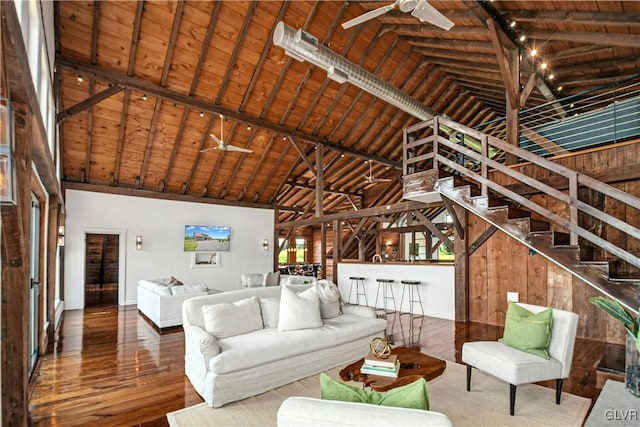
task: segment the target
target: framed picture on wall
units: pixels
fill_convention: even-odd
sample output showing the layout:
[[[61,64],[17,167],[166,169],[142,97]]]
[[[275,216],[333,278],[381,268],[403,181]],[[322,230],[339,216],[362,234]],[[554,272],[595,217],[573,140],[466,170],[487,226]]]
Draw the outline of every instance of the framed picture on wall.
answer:
[[[201,268],[220,267],[220,252],[193,252],[192,255],[192,268]]]

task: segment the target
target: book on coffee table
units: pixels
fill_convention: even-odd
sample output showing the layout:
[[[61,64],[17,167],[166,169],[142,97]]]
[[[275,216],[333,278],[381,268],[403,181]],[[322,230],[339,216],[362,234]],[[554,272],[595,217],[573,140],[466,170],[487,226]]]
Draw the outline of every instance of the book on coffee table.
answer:
[[[400,366],[400,362],[396,360],[396,365],[392,368],[367,365],[366,363],[361,366],[360,371],[362,374],[383,376],[397,378],[399,372]]]
[[[393,354],[390,355],[386,358],[380,358],[376,356],[371,352],[364,358],[364,365],[371,366],[378,366],[388,368],[395,368],[396,363],[398,360],[397,355]]]

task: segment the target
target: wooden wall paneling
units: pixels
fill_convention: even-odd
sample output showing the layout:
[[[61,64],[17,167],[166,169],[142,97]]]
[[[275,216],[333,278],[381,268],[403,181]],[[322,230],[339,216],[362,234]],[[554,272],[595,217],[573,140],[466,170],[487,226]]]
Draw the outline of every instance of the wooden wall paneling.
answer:
[[[572,292],[573,294],[571,310],[579,315],[578,329],[577,336],[580,338],[600,340],[604,337],[607,337],[607,322],[605,316],[610,317],[610,316],[587,300],[591,297],[601,296],[600,292],[578,279],[574,277],[572,284]]]
[[[572,286],[573,282],[572,275],[562,268],[552,263],[549,263],[547,269],[547,305],[556,308],[572,311],[573,307],[573,293]]]
[[[546,306],[547,304],[547,281],[548,277],[547,270],[549,261],[541,255],[537,254],[530,254],[527,249],[527,288],[526,301],[532,304]],[[540,195],[533,195],[530,199],[534,202],[545,208],[547,207],[546,200],[546,196]]]
[[[487,323],[500,325],[504,323],[504,317],[507,305],[506,300],[506,294],[512,279],[511,269],[513,260],[508,256],[509,252],[509,238],[504,232],[498,231],[486,242],[487,248],[487,284],[488,288],[487,297]]]

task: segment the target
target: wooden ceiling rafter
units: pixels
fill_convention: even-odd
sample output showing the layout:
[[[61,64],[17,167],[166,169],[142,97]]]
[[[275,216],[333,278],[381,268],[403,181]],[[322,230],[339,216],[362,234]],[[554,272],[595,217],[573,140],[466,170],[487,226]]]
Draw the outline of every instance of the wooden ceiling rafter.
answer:
[[[238,109],[239,113],[244,111],[249,101],[259,77],[263,69],[264,64],[267,58],[273,44],[273,36],[277,23],[283,20],[289,4],[288,2],[282,2],[282,3],[277,16],[274,21],[272,28],[263,50],[257,63],[251,78]]]
[[[202,153],[201,151],[205,148],[209,137],[208,134],[213,124],[215,116],[211,115],[208,120],[200,142],[198,151],[196,153],[191,169],[187,178],[183,185],[181,193],[185,194],[189,193],[190,187]]]
[[[184,0],[179,0],[176,4],[176,9],[169,39],[167,46],[165,57],[159,84],[161,87],[165,87],[166,85],[175,48],[176,39],[183,13],[184,5]],[[154,141],[159,117],[163,101],[156,97],[155,102],[153,115],[149,127],[149,131],[146,144],[144,156],[138,177],[137,184],[138,189],[143,187]]]
[[[249,187],[250,187],[259,171],[261,171],[268,154],[271,150],[275,141],[276,137],[272,134],[269,140],[261,154],[259,159],[257,163],[253,168],[249,177],[245,183],[241,191],[237,194],[236,200],[240,200],[243,199]]]
[[[527,29],[525,33],[529,39],[545,42],[554,41],[566,41],[580,43],[586,43],[600,45],[610,45],[637,48],[640,44],[640,34],[618,33],[598,33],[582,31],[558,31],[538,29]]]
[[[294,96],[290,98],[289,102],[279,122],[281,124],[285,123],[294,107],[313,72],[316,68],[316,66],[310,63],[308,63],[304,74],[299,83]],[[339,21],[346,10],[348,5],[345,1],[341,6],[337,14],[332,21],[321,43],[324,47],[328,44],[336,31]],[[359,28],[353,32],[348,43],[343,48],[341,53],[344,57],[357,37],[362,28]]]
[[[241,113],[226,107],[214,105],[206,101],[171,90],[141,79],[125,76],[119,73],[99,67],[95,67],[71,58],[59,57],[56,64],[62,67],[80,72],[107,82],[112,81],[134,90],[161,98],[177,104],[188,106],[195,110],[217,115],[222,114],[227,118],[263,128],[284,135],[290,135],[311,144],[320,143],[332,149],[365,159],[372,159],[378,162],[388,164],[393,167],[400,168],[400,163],[363,152],[359,152],[348,147],[341,145],[322,137],[312,135],[289,128],[282,125]]]
[[[569,23],[588,25],[608,25],[615,26],[620,25],[634,27],[640,26],[640,13],[626,12],[585,11],[541,10],[509,10],[504,13],[506,17],[517,22],[533,22],[560,23],[564,24]]]
[[[214,32],[215,24],[222,2],[214,2],[214,6],[211,12],[209,22],[207,27],[194,72],[189,92],[189,96],[193,96],[197,87],[208,48]],[[169,159],[163,181],[163,191],[167,187],[180,144],[191,108],[185,105],[183,112],[177,131],[175,140],[171,155]]]
[[[232,184],[234,183],[237,175],[242,166],[243,161],[246,159],[245,153],[240,153],[239,159],[236,166],[231,174],[229,179],[223,190],[222,190],[218,198],[224,199],[228,193]],[[244,148],[250,149],[251,144],[258,130],[257,128],[253,128],[252,133],[248,139],[247,138],[247,143]]]
[[[124,148],[124,142],[130,96],[130,90],[126,88],[124,96],[122,111],[120,121],[117,146],[112,176],[110,186],[117,186],[119,182],[122,156]],[[141,22],[144,2],[138,2],[136,8],[134,19],[134,24],[131,39],[129,56],[127,66],[126,76],[132,77],[133,72],[140,33]],[[56,51],[56,64],[58,56],[62,51]]]
[[[233,69],[235,68],[237,59],[241,48],[242,48],[249,26],[253,20],[255,8],[257,4],[256,0],[251,0],[247,10],[245,13],[243,23],[239,33],[232,53],[229,59],[227,67],[224,76],[221,80],[220,87],[216,98],[214,102],[215,104],[220,105],[227,86],[230,80],[230,76]]]
[[[469,52],[476,53],[480,52],[489,53],[493,53],[494,49],[490,41],[462,40],[446,40],[434,38],[427,38],[407,36],[402,36],[401,38],[417,48],[451,49],[457,52]]]

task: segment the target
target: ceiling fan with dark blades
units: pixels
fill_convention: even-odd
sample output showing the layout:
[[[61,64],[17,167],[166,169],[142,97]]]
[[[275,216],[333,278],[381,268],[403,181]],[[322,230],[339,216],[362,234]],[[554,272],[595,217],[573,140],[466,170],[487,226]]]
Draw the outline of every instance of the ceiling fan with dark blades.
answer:
[[[398,6],[401,12],[411,12],[412,16],[416,17],[422,22],[428,22],[445,30],[450,30],[455,24],[447,18],[435,8],[429,4],[427,0],[396,0],[394,3],[369,11],[342,24],[343,29],[347,29],[365,22],[389,12]]]
[[[369,170],[369,175],[364,175],[367,184],[386,182],[390,182],[393,180],[389,178],[374,178],[372,174],[372,163],[373,162],[369,161],[370,171]]]
[[[253,153],[253,151],[249,149],[235,146],[228,144],[224,141],[224,132],[223,125],[225,117],[222,115],[220,115],[220,126],[221,130],[220,134],[221,134],[220,138],[219,138],[213,134],[208,135],[215,141],[217,145],[213,147],[205,149],[200,150],[200,152],[204,152],[212,150],[232,151],[246,153]]]

